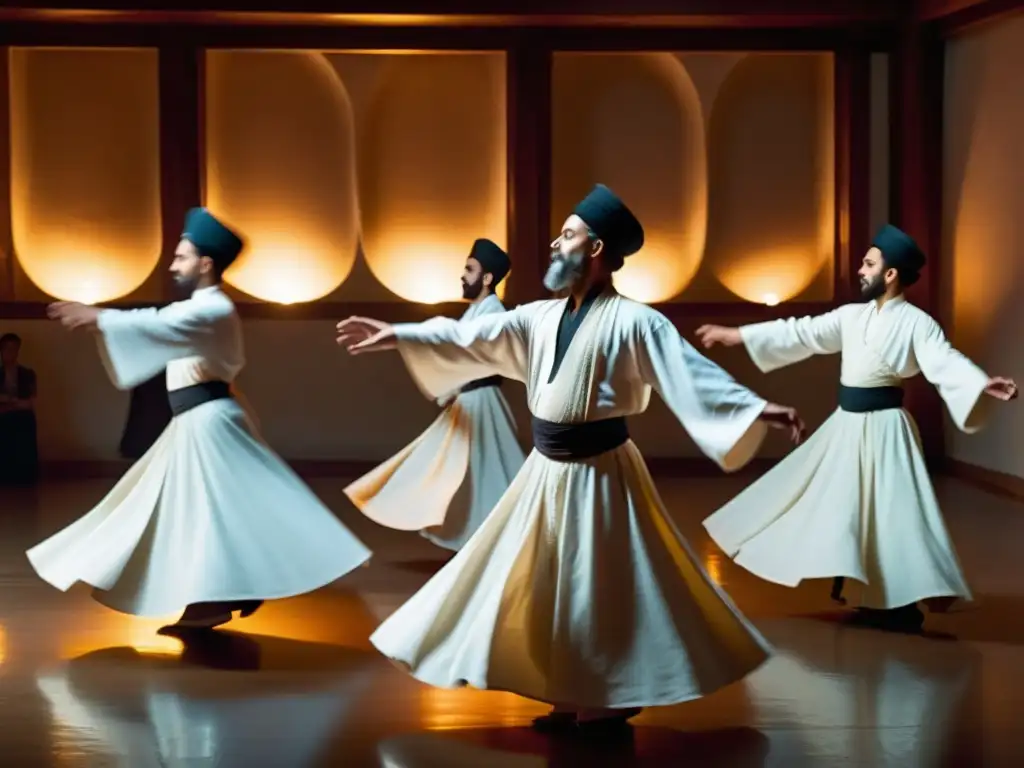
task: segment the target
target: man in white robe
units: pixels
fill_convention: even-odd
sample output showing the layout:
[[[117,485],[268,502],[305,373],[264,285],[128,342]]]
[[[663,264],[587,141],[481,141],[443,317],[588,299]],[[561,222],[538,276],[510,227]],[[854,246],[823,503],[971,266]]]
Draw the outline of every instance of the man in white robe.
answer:
[[[502,376],[492,376],[472,381],[437,400],[444,409],[430,427],[405,449],[345,489],[346,496],[369,518],[381,525],[400,530],[418,530],[437,546],[456,552],[468,541],[499,500],[526,459],[517,440],[515,420],[500,389]],[[510,269],[508,254],[489,239],[477,239],[466,261],[462,279],[463,297],[472,303],[459,321],[465,323],[482,316],[506,311],[495,291]]]
[[[696,331],[705,347],[744,345],[756,365],[765,373],[819,354],[842,353],[839,408],[805,444],[704,522],[706,529],[719,546],[740,565],[763,579],[791,587],[808,578],[848,577],[863,584],[858,621],[893,629],[918,630],[925,619],[916,602],[925,601],[937,611],[959,598],[969,600],[971,596],[943,520],[925,464],[916,425],[902,406],[902,381],[920,373],[939,390],[957,427],[970,434],[982,427],[986,400],[1010,400],[1018,393],[1013,380],[991,377],[950,346],[938,322],[903,298],[904,288],[915,283],[926,259],[912,239],[889,224],[878,233],[859,270],[864,303],[846,305],[820,316],[780,320],[734,328],[706,325]]]
[[[422,681],[442,688],[463,686],[508,691],[554,705],[552,713],[535,721],[536,727],[585,729],[624,723],[644,706],[669,705],[701,697],[748,675],[769,657],[769,645],[711,580],[667,514],[637,448],[629,438],[625,417],[645,411],[652,387],[658,392],[703,452],[729,472],[746,464],[761,444],[768,423],[799,432],[801,426],[794,410],[766,403],[693,349],[661,313],[616,293],[611,276],[643,243],[643,229],[628,208],[607,188],[599,185],[575,210],[552,245],[552,262],[544,283],[552,291],[569,289],[569,299],[540,301],[461,324],[441,317],[423,323],[393,326],[374,320],[352,317],[338,324],[339,340],[352,354],[396,348],[425,393],[435,397],[476,378],[497,374],[526,383],[536,448],[494,510],[462,550],[374,633],[370,642]]]
[[[160,617],[186,609],[178,625],[210,628],[232,620],[234,610],[250,616],[264,601],[306,593],[335,581],[367,560],[370,553],[258,437],[255,427],[233,396],[231,384],[244,365],[241,323],[231,300],[221,288],[221,276],[242,249],[242,241],[204,208],[190,211],[170,269],[187,299],[158,310],[117,311],[64,302],[51,305],[49,314],[67,327],[94,330],[108,374],[118,388],[128,390],[165,369],[173,419],[158,440],[91,512],[26,553],[40,577],[63,591],[79,581],[92,585],[95,599],[113,609],[137,616]]]

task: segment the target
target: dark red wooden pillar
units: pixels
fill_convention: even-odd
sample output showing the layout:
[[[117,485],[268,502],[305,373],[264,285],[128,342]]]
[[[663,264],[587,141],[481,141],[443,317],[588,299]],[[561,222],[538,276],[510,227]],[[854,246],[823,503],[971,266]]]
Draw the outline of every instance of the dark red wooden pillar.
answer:
[[[928,262],[919,282],[908,291],[908,298],[941,321],[938,282],[941,277],[942,147],[944,45],[934,24],[908,23],[902,28],[890,61],[891,169],[891,216],[894,223],[915,238],[928,257]],[[944,457],[943,404],[932,386],[919,377],[908,386],[908,407],[918,422],[926,456],[933,465],[940,465]]]
[[[857,299],[855,277],[868,243],[870,210],[870,126],[871,122],[870,53],[863,49],[841,49],[835,55],[834,97],[835,101],[835,199],[836,203],[835,278],[834,301],[843,302]]]
[[[505,303],[510,307],[543,297],[542,266],[546,258],[550,227],[551,117],[551,79],[552,57],[550,50],[533,39],[529,30],[524,30],[508,49],[506,63],[507,70],[509,235],[509,253],[513,263]]]
[[[165,44],[159,48],[161,188],[161,206],[163,239],[162,256],[158,268],[165,274],[163,298],[168,301],[174,299],[174,289],[167,268],[180,238],[184,216],[188,208],[202,204],[202,147],[203,50],[192,45]]]

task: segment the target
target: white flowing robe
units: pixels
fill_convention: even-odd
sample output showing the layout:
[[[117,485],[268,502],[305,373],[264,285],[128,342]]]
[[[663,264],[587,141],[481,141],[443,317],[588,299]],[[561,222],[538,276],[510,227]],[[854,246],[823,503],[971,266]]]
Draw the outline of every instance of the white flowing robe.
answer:
[[[895,608],[933,597],[971,597],[942,517],[926,467],[916,426],[908,413],[901,409],[856,414],[839,409],[800,447],[703,523],[714,541],[740,565],[763,579],[793,587],[804,579],[844,576],[862,583],[861,605],[873,608]],[[937,387],[958,429],[975,432],[983,422],[987,374],[951,347],[936,321],[900,296],[878,308],[875,303],[847,305],[823,315],[743,326],[742,339],[754,363],[765,373],[817,354],[842,353],[841,384],[863,388],[895,386],[920,372]]]
[[[357,508],[378,524],[400,530],[421,530],[424,536],[439,546],[456,551],[466,543],[497,503],[526,459],[516,437],[515,420],[500,388],[486,387],[459,394],[418,438],[396,455],[346,488],[345,493]],[[471,305],[459,321],[465,323],[483,315],[504,313],[505,309],[498,297],[492,294],[481,302]]]
[[[370,553],[261,440],[241,406],[232,398],[205,403],[173,419],[158,440],[92,511],[26,553],[40,577],[62,591],[79,581],[92,585],[97,601],[120,612],[160,618],[199,602],[281,598],[305,593],[335,581],[367,560]],[[104,363],[116,387],[127,390],[165,370],[169,392],[209,380],[232,381],[244,365],[241,324],[230,299],[217,287],[196,291],[191,298],[159,310],[105,311],[100,314],[98,338]]]
[[[440,687],[470,686],[511,692],[540,701],[596,708],[667,705],[702,697],[749,674],[769,656],[769,645],[711,580],[667,514],[636,446],[631,441],[586,461],[556,462],[534,451],[484,524],[448,564],[377,629],[370,642],[422,681]],[[553,381],[548,384],[564,301],[541,301],[462,324],[443,318],[396,327],[399,351],[417,382],[428,396],[439,396],[470,380],[496,374],[526,383],[531,413],[542,419],[567,424],[643,413],[655,388],[704,452],[727,470],[740,467],[754,455],[767,430],[759,417],[766,403],[690,347],[661,313],[609,291],[596,299],[580,326]]]

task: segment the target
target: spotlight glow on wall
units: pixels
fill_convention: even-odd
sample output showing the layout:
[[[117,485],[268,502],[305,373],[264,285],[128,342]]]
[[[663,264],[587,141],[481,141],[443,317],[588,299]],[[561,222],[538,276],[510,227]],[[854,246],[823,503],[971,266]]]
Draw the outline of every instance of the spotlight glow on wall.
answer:
[[[135,291],[156,268],[162,247],[157,51],[150,49],[61,49],[11,48],[10,53],[11,217],[14,252],[24,274],[42,291],[60,299],[96,303],[120,298]]]
[[[356,176],[355,122],[346,87],[321,53],[308,51],[211,50],[206,52],[206,201],[211,210],[239,229],[247,241],[243,253],[224,278],[231,285],[258,299],[283,304],[310,302],[330,294],[346,280],[355,262],[359,232],[359,209]]]

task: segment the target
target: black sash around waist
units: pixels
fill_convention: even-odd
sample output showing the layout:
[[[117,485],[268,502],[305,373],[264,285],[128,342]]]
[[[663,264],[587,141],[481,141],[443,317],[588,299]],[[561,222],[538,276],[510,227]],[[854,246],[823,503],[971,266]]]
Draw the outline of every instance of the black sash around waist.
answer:
[[[227,382],[217,380],[204,382],[168,392],[168,397],[173,416],[179,416],[195,408],[208,402],[232,397],[230,386]]]
[[[459,392],[464,393],[488,387],[500,387],[503,380],[499,374],[494,376],[488,377],[471,381],[460,388]]]
[[[534,444],[537,451],[547,458],[557,461],[573,461],[591,458],[619,447],[629,440],[629,433],[625,417],[618,417],[576,424],[564,424],[551,422],[532,416],[532,429]]]
[[[839,396],[839,405],[842,410],[853,413],[865,413],[902,408],[904,397],[904,391],[902,387],[894,386],[863,388],[840,385]]]

